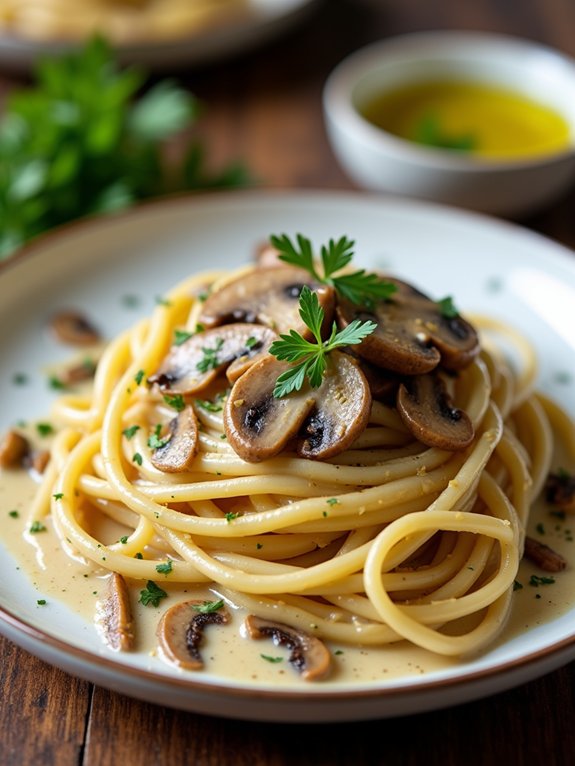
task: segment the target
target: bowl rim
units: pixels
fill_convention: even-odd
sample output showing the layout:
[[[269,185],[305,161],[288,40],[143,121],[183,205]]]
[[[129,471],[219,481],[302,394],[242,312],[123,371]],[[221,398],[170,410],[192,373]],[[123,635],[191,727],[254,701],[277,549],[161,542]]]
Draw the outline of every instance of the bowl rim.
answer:
[[[447,170],[480,174],[548,167],[575,158],[575,118],[562,113],[571,128],[570,142],[566,148],[523,158],[505,159],[473,156],[426,146],[394,135],[368,121],[353,104],[353,92],[358,83],[384,63],[409,52],[422,43],[442,48],[441,55],[449,57],[451,51],[458,50],[463,52],[472,43],[485,49],[497,47],[504,51],[545,55],[549,61],[572,75],[575,88],[575,59],[559,50],[530,39],[506,34],[460,29],[434,29],[407,33],[377,40],[349,54],[336,65],[325,81],[322,100],[326,119],[342,128],[372,150],[382,150],[394,153],[397,158],[440,171]],[[411,60],[418,60],[415,54]]]

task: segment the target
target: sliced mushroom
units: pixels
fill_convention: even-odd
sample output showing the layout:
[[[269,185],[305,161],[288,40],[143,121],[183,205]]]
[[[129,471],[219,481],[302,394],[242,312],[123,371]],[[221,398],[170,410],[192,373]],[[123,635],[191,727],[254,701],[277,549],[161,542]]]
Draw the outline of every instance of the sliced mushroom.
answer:
[[[0,467],[5,468],[14,468],[21,467],[30,453],[30,443],[23,435],[14,430],[9,430],[4,436],[0,443]]]
[[[67,310],[58,313],[52,317],[50,325],[58,340],[64,343],[76,346],[83,346],[97,344],[101,339],[100,334],[83,314],[74,310]]]
[[[216,609],[206,609],[206,602],[191,600],[177,604],[166,611],[160,621],[157,632],[160,649],[167,660],[182,668],[192,670],[200,670],[205,666],[200,651],[205,627],[212,624],[224,624],[230,622],[230,614],[223,604]]]
[[[97,619],[101,629],[103,637],[107,645],[114,651],[128,651],[134,648],[135,640],[134,623],[131,606],[129,592],[126,582],[122,575],[115,572],[108,578],[108,590],[104,599],[98,603],[98,612]]]
[[[575,474],[570,474],[565,471],[560,471],[556,473],[550,473],[545,486],[546,500],[558,509],[564,511],[571,512],[575,512]]]
[[[324,324],[325,328],[331,327],[335,298],[333,289],[316,281],[306,271],[289,266],[257,269],[229,283],[209,296],[204,305],[198,321],[206,327],[210,328],[235,322],[243,322],[263,324],[280,333],[293,329],[306,337],[310,332],[299,315],[299,297],[304,285],[317,293],[318,299],[325,316]]]
[[[346,354],[335,351],[329,355],[328,368],[321,386],[314,390],[307,384],[299,391],[280,399],[274,397],[273,392],[278,376],[290,366],[269,355],[252,366],[234,385],[227,400],[224,415],[224,425],[228,441],[237,454],[248,462],[259,462],[278,454],[294,439],[297,454],[311,459],[327,459],[347,449],[368,424],[371,407],[371,395],[366,379],[355,360]]]
[[[255,259],[257,266],[264,268],[270,268],[285,267],[286,264],[279,258],[279,251],[269,242],[262,242],[257,248],[255,254]]]
[[[436,372],[407,378],[400,386],[397,397],[397,409],[405,425],[418,440],[429,446],[452,451],[464,449],[471,443],[474,437],[474,426],[465,412],[453,406],[441,377]]]
[[[365,338],[356,348],[358,353],[376,365],[406,375],[422,374],[432,370],[440,363],[447,369],[460,369],[469,364],[479,351],[479,341],[475,329],[459,315],[449,318],[442,315],[440,306],[422,293],[406,283],[393,279],[397,289],[390,299],[380,302],[369,311],[346,300],[338,300],[337,315],[340,325],[346,326],[355,319],[375,321],[378,326],[374,333]]]
[[[65,385],[71,385],[93,379],[95,374],[97,366],[93,359],[87,358],[62,370],[62,372],[58,375],[58,379]]]
[[[270,345],[277,337],[273,331],[261,325],[242,323],[237,323],[195,334],[181,344],[172,346],[157,372],[148,379],[148,383],[157,383],[163,391],[181,394],[196,394],[205,389],[226,367],[231,383],[255,361],[266,354]]]
[[[254,639],[271,638],[275,645],[287,647],[291,652],[289,661],[300,673],[305,680],[312,681],[321,679],[329,673],[331,666],[331,654],[323,642],[310,634],[281,623],[269,621],[253,615],[248,615],[244,622],[245,629],[250,638]]]
[[[528,536],[525,538],[524,551],[524,556],[537,565],[540,569],[550,572],[558,572],[562,571],[566,568],[567,564],[566,560],[557,552],[550,547]]]
[[[164,444],[152,450],[150,459],[153,465],[160,471],[171,473],[183,472],[189,469],[198,449],[198,426],[195,414],[191,406],[186,406],[168,424],[169,433]]]

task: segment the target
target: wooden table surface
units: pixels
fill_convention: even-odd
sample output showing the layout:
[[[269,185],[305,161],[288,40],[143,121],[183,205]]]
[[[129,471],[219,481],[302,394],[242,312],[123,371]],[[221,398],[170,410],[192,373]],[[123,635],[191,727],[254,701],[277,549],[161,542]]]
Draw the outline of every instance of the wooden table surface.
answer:
[[[575,664],[495,697],[429,713],[379,721],[314,725],[263,724],[185,713],[134,700],[71,677],[39,661],[4,639],[0,639],[0,765],[9,766],[40,764],[96,766],[112,764],[194,764],[198,766],[301,766],[395,764],[453,765],[470,764],[575,764]],[[324,0],[294,29],[256,51],[197,70],[178,73],[178,77],[205,103],[205,113],[199,128],[215,165],[240,157],[265,186],[279,188],[354,189],[353,185],[340,170],[327,144],[321,113],[321,88],[329,71],[346,54],[370,41],[412,31],[445,28],[473,29],[513,34],[547,43],[575,57],[575,4],[570,0]],[[575,249],[575,191],[550,208],[520,223]],[[21,81],[0,71],[0,89],[5,90]]]

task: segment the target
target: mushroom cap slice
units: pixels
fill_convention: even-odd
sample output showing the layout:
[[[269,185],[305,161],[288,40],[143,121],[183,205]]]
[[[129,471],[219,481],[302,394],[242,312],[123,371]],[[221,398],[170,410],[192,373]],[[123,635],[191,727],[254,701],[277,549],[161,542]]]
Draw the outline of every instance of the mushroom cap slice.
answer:
[[[309,681],[321,679],[327,675],[331,667],[331,654],[323,642],[316,637],[282,623],[266,620],[254,615],[248,615],[244,622],[244,626],[249,637],[253,639],[271,638],[275,645],[288,647],[291,651],[289,661],[301,674],[304,679]]]
[[[101,339],[100,333],[82,313],[76,310],[62,310],[53,316],[50,322],[50,326],[56,337],[60,342],[76,346],[84,346],[97,344]]]
[[[301,318],[299,312],[299,296],[304,285],[317,293],[319,303],[324,312],[324,327],[330,327],[333,317],[335,294],[331,287],[318,282],[304,270],[284,265],[277,267],[255,269],[225,285],[210,295],[204,304],[198,321],[207,328],[238,322],[256,323],[266,325],[278,333],[287,332],[292,329],[307,337],[310,331]]]
[[[299,391],[278,399],[272,395],[278,376],[290,367],[269,354],[250,368],[234,385],[227,400],[224,415],[224,425],[228,442],[240,457],[249,462],[259,462],[277,455],[294,439],[297,454],[312,459],[327,459],[347,449],[367,425],[371,409],[371,396],[368,383],[355,360],[346,354],[334,350],[328,357],[328,367],[321,386],[314,390],[307,384]]]
[[[97,621],[101,628],[103,637],[107,645],[114,651],[128,651],[133,649],[135,641],[134,623],[128,588],[125,580],[121,574],[113,571],[108,580],[108,587],[106,595],[98,604]]]
[[[356,347],[356,352],[377,366],[405,375],[423,374],[433,369],[441,362],[443,368],[455,370],[467,366],[479,352],[479,340],[475,329],[459,315],[449,319],[442,315],[440,306],[412,286],[397,279],[389,279],[398,289],[389,300],[380,301],[371,312],[346,300],[338,300],[337,315],[340,325],[346,326],[357,318],[363,320],[370,319],[377,323],[377,329]]]
[[[230,621],[230,614],[224,606],[212,611],[204,611],[205,601],[191,600],[176,604],[168,609],[162,616],[157,629],[158,643],[163,656],[170,662],[181,668],[192,670],[200,670],[205,666],[199,650],[205,627],[210,624],[224,624]]]
[[[156,373],[148,378],[149,383],[157,383],[162,391],[178,394],[189,395],[198,393],[205,389],[227,367],[233,382],[238,377],[255,361],[266,354],[270,345],[277,337],[273,331],[266,327],[255,324],[237,323],[195,334],[181,344],[172,346]]]
[[[169,436],[166,442],[161,446],[153,450],[150,458],[153,465],[159,470],[170,473],[182,472],[188,470],[198,450],[198,426],[196,417],[192,407],[188,405],[182,410],[168,424]]]
[[[411,377],[400,385],[397,396],[397,409],[405,425],[417,439],[428,446],[450,451],[465,449],[474,439],[474,428],[472,422],[464,411],[453,406],[441,377],[435,373]]]

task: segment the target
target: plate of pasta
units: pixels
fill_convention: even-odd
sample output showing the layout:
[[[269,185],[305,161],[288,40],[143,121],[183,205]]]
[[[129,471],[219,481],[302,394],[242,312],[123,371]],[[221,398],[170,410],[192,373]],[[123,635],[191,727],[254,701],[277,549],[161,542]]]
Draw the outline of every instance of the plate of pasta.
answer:
[[[570,518],[575,506],[575,359],[570,320],[575,293],[575,257],[569,250],[519,226],[445,207],[357,192],[246,192],[185,197],[152,203],[119,215],[72,224],[34,242],[0,270],[0,316],[4,327],[0,381],[0,631],[20,646],[68,672],[123,693],[185,710],[262,721],[336,721],[395,716],[443,707],[501,691],[551,671],[575,657],[575,546]]]
[[[159,69],[171,67],[203,65],[243,51],[262,43],[294,24],[309,10],[315,0],[130,0],[81,0],[0,0],[0,60],[4,65],[19,69],[28,69],[40,56],[57,54],[84,42],[95,33],[103,34],[109,40],[121,62]]]

